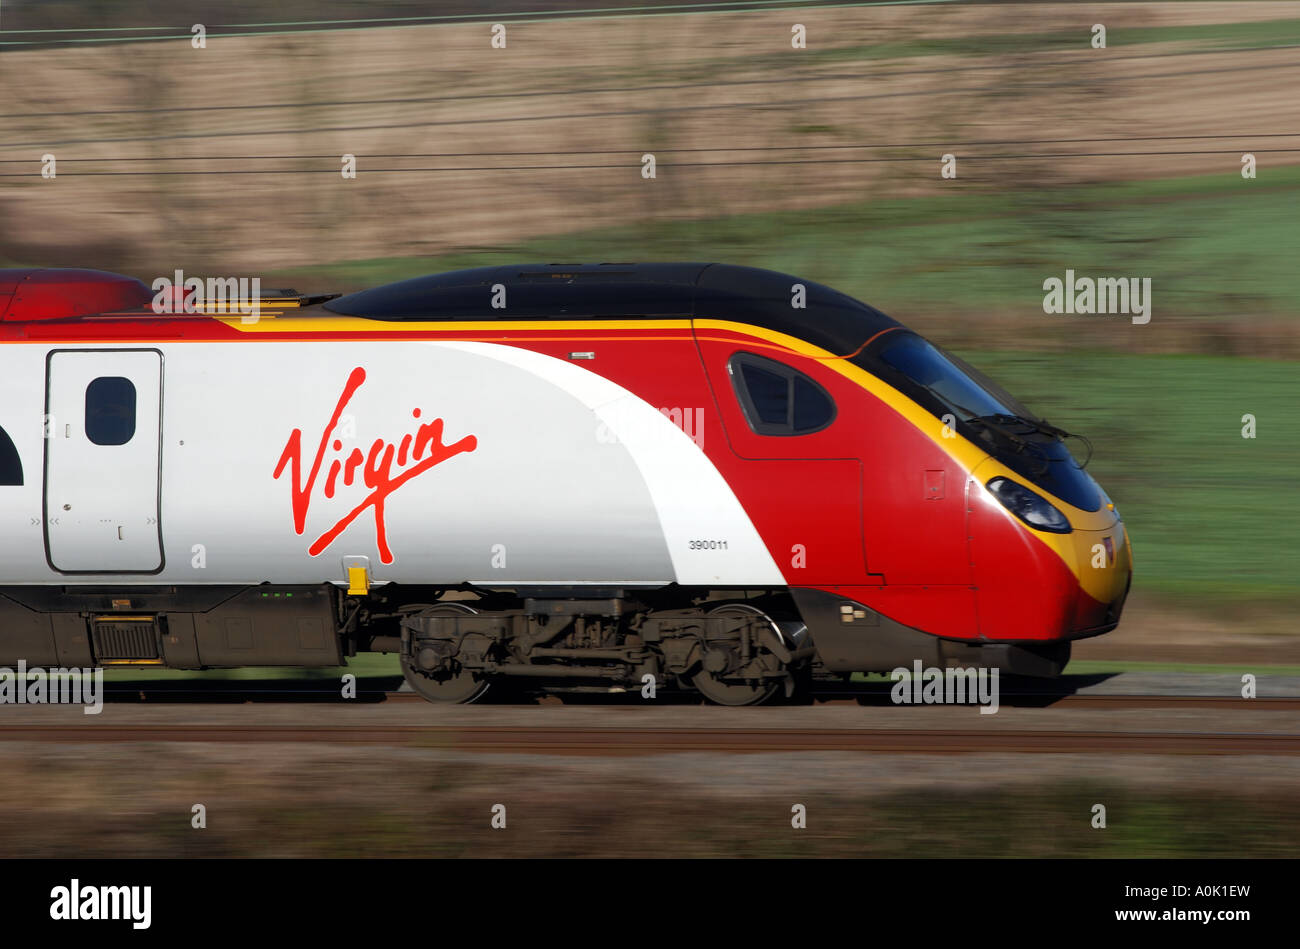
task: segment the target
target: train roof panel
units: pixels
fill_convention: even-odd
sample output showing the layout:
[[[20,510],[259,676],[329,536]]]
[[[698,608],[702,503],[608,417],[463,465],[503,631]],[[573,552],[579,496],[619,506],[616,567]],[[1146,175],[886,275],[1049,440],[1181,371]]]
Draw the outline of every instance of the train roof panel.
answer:
[[[574,265],[549,264],[482,267],[420,277],[361,291],[328,302],[325,308],[345,315],[382,320],[495,319],[562,319],[578,317],[690,316],[695,279],[706,264],[624,264]],[[504,306],[494,306],[494,285],[505,287]]]
[[[149,288],[140,281],[130,277],[96,270],[63,268],[0,269],[0,322],[23,322],[72,318],[120,309],[141,307],[153,298]]]
[[[874,334],[900,324],[871,307],[823,285],[773,271],[722,264],[691,263],[517,265],[476,268],[415,278],[354,293],[326,302],[325,309],[345,315],[387,321],[648,318],[679,317],[733,321],[763,327],[805,340],[840,355],[848,355]],[[796,307],[796,285],[803,285],[803,307]],[[499,284],[504,290],[504,306],[492,306],[503,298],[492,289]]]
[[[801,339],[842,357],[852,355],[880,331],[901,325],[871,307],[826,286],[774,271],[715,263],[606,263],[511,265],[459,270],[401,281],[342,296],[298,294],[294,291],[262,290],[262,304],[322,312],[387,322],[643,319],[692,319],[725,321],[759,327]],[[0,324],[72,320],[101,315],[161,318],[149,306],[153,294],[142,281],[120,275],[88,270],[29,268],[0,271]],[[211,311],[171,315],[176,320],[218,315]]]

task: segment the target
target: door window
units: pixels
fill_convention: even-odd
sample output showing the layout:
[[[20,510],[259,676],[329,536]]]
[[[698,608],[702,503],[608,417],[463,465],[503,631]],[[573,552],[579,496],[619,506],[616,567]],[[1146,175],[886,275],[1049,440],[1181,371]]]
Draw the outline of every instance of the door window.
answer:
[[[85,425],[87,438],[94,444],[102,446],[115,446],[127,444],[134,435],[136,424],[136,388],[130,380],[122,377],[99,377],[90,382],[86,389],[85,402]]]

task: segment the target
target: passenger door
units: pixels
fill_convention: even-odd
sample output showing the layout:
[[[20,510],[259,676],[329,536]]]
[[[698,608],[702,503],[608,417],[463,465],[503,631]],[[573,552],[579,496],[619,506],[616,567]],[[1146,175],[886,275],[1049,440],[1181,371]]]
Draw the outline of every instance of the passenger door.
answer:
[[[845,416],[838,411],[844,400],[843,379],[812,361],[762,344],[752,339],[711,330],[706,334],[697,328],[696,339],[734,460],[726,474],[780,569],[792,584],[858,584],[878,582],[868,578],[861,533],[861,461],[855,455]]]
[[[163,567],[159,523],[161,391],[162,356],[158,350],[60,350],[49,353],[47,368],[44,517],[48,561],[53,569],[65,573],[153,573]]]

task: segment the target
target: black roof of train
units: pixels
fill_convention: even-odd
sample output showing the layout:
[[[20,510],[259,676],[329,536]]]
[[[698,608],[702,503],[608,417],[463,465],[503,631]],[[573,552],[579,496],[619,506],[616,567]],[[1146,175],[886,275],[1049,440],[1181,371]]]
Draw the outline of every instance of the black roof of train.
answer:
[[[715,263],[603,263],[494,266],[461,270],[411,279],[353,293],[324,303],[326,309],[340,314],[386,321],[421,320],[537,320],[687,318],[727,320],[753,325],[803,339],[839,355],[851,353],[875,333],[901,324],[875,309],[829,287],[775,271]],[[795,283],[805,286],[805,308],[792,306]],[[493,286],[505,287],[505,307],[493,308]]]

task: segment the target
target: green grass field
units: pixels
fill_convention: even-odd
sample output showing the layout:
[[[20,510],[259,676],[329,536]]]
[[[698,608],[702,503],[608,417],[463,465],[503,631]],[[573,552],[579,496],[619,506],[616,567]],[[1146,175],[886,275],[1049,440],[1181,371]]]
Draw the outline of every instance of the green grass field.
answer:
[[[894,40],[866,45],[834,45],[802,51],[801,61],[848,63],[885,59],[898,59],[936,55],[961,56],[978,56],[1076,51],[1091,48],[1091,23],[1080,23],[1076,29],[1029,33],[988,33],[972,32],[967,35]],[[1110,27],[1106,32],[1107,49],[1161,43],[1176,43],[1182,48],[1204,50],[1281,46],[1300,43],[1300,19],[1280,19],[1268,21],[1129,28]],[[790,67],[791,57],[783,55],[764,58],[751,58],[751,62],[771,68]],[[721,66],[728,60],[706,60],[702,65]]]
[[[836,43],[836,37],[814,32],[815,40],[795,58],[784,53],[745,56],[745,66],[772,74],[803,69],[810,65],[859,63],[941,56],[981,57],[994,55],[1013,56],[1047,53],[1072,53],[1092,50],[1092,21],[1079,20],[1073,28],[1019,33],[971,30],[960,36],[911,36],[905,31],[867,43]],[[1124,48],[1124,54],[1132,55],[1131,47],[1175,43],[1179,52],[1281,47],[1300,43],[1300,19],[1278,19],[1258,22],[1215,23],[1148,27],[1120,27],[1110,24],[1106,35],[1107,49]],[[717,72],[735,65],[735,57],[712,55],[682,65],[655,70],[659,79],[688,80],[702,73]],[[644,77],[644,67],[626,67],[618,78]],[[1051,69],[1051,60],[1044,62],[1045,69]]]

